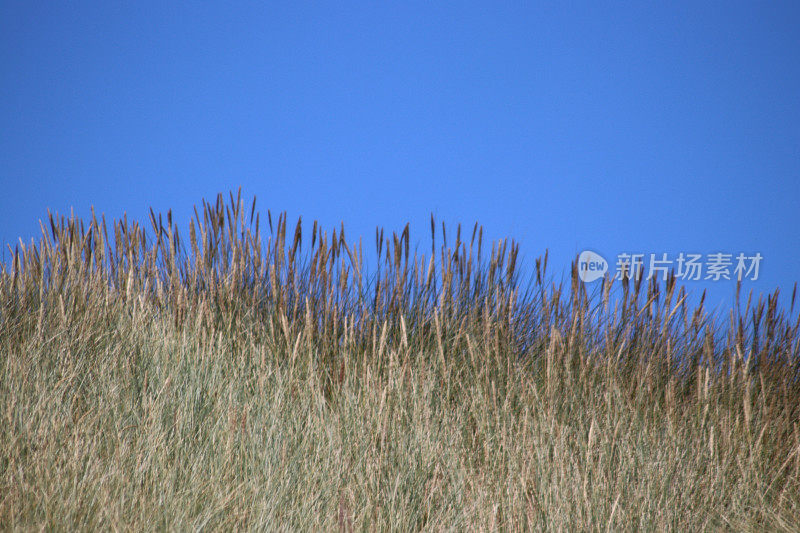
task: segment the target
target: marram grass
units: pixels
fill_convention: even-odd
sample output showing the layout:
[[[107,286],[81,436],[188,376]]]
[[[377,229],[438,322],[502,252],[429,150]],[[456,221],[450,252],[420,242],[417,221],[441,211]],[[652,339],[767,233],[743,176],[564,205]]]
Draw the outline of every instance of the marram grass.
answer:
[[[16,248],[0,276],[0,528],[11,530],[552,530],[750,530],[800,530],[800,324],[781,308],[776,294],[739,304],[720,320],[689,306],[674,281],[632,283],[589,296],[574,274],[569,288],[546,281],[546,258],[537,261],[531,283],[519,280],[516,243],[504,241],[486,247],[479,226],[464,234],[433,224],[431,255],[411,254],[409,227],[397,235],[376,234],[375,256],[381,260],[367,272],[362,243],[346,240],[343,228],[328,234],[316,225],[288,229],[285,215],[265,220],[233,194],[197,209],[186,240],[171,219],[152,214],[147,229],[135,222],[48,217],[39,242]]]

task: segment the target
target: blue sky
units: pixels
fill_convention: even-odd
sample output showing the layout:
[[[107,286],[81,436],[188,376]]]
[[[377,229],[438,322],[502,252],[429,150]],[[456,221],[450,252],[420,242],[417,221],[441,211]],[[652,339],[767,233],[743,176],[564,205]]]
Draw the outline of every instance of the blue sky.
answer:
[[[114,2],[45,3],[0,1],[0,243],[35,237],[46,209],[87,215],[91,205],[111,219],[123,214],[144,220],[149,207],[172,210],[186,228],[193,204],[241,186],[246,197],[257,195],[260,208],[318,220],[330,229],[343,220],[349,236],[362,235],[371,247],[376,225],[399,230],[410,221],[413,235],[427,251],[430,212],[447,222],[482,223],[490,237],[515,237],[527,264],[549,248],[552,274],[561,274],[581,249],[594,249],[613,263],[617,253],[761,253],[760,280],[745,285],[765,292],[779,286],[787,293],[798,278],[800,233],[800,5],[795,2],[745,3],[497,3],[216,3]],[[688,283],[690,288],[710,287],[714,301],[730,300],[734,283]]]

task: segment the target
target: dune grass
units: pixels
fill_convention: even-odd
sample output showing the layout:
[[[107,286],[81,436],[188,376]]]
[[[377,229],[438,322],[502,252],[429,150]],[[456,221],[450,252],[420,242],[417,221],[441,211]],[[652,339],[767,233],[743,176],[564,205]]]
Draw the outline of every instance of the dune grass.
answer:
[[[368,273],[362,243],[346,240],[343,227],[329,234],[317,226],[288,228],[285,215],[266,220],[237,194],[201,205],[184,240],[170,216],[151,215],[147,232],[138,222],[48,217],[39,242],[17,247],[0,274],[0,487],[0,528],[9,529],[217,530],[222,529],[339,530],[798,530],[800,513],[800,320],[779,306],[777,293],[736,305],[727,317],[712,317],[701,307],[690,309],[675,280],[604,283],[598,295],[590,296],[573,271],[568,288],[547,281],[547,256],[536,260],[531,282],[522,282],[517,266],[518,246],[511,240],[485,246],[478,225],[463,235],[431,222],[431,254],[410,253],[410,230],[375,237],[376,263]]]

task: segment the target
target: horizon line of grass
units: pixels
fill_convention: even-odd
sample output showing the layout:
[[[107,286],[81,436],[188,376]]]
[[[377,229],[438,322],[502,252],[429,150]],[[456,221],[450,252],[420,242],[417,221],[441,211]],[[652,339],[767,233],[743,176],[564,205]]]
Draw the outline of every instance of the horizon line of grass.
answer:
[[[151,236],[137,221],[114,220],[110,240],[105,217],[98,220],[94,213],[87,226],[81,218],[49,215],[39,243],[19,244],[12,252],[11,266],[0,265],[0,297],[5,304],[1,316],[5,326],[35,315],[37,331],[55,310],[79,312],[97,298],[105,306],[138,298],[171,315],[177,324],[198,320],[210,327],[221,315],[233,321],[246,313],[282,328],[285,319],[291,332],[299,321],[306,321],[311,335],[369,346],[387,323],[386,343],[393,346],[402,340],[398,320],[402,315],[406,328],[422,334],[421,339],[432,337],[436,319],[443,330],[461,336],[465,322],[485,326],[522,357],[537,353],[546,345],[553,328],[584,353],[614,354],[620,359],[645,350],[654,359],[666,360],[669,372],[705,365],[721,375],[743,372],[752,375],[760,364],[794,380],[800,373],[800,313],[793,318],[796,284],[788,313],[778,307],[779,289],[754,301],[752,290],[742,308],[738,282],[735,301],[724,324],[704,309],[705,290],[696,308],[688,308],[686,288],[679,287],[673,271],[662,284],[657,278],[616,281],[605,276],[594,299],[578,279],[576,262],[572,262],[570,287],[546,281],[548,254],[535,259],[535,278],[523,286],[517,267],[519,245],[512,240],[493,241],[489,257],[484,257],[483,228],[476,223],[467,242],[458,224],[453,245],[448,246],[446,225],[441,223],[441,243],[437,251],[437,225],[431,214],[431,254],[410,254],[410,229],[408,223],[399,234],[376,229],[375,246],[378,263],[374,273],[364,272],[364,252],[361,240],[356,244],[347,241],[343,225],[329,236],[314,220],[307,254],[302,254],[304,235],[300,216],[288,242],[286,213],[280,214],[274,225],[271,212],[267,211],[268,234],[264,243],[254,197],[247,216],[240,189],[227,205],[221,192],[213,204],[202,200],[202,216],[196,206],[189,230],[189,250],[171,216],[150,212]],[[613,300],[612,287],[621,293]]]

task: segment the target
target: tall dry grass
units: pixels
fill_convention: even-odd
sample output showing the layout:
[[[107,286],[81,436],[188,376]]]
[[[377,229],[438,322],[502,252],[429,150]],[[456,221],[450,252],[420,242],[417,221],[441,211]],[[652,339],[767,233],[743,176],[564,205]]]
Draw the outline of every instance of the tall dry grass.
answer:
[[[722,319],[690,306],[675,280],[603,285],[598,295],[589,295],[573,267],[570,286],[554,285],[547,276],[547,256],[536,260],[530,282],[520,279],[517,243],[505,240],[485,246],[481,227],[453,232],[431,220],[431,254],[412,252],[409,226],[399,233],[375,232],[375,264],[368,272],[362,242],[346,239],[343,226],[328,233],[317,224],[288,226],[285,214],[265,219],[237,193],[197,208],[186,239],[172,219],[152,212],[146,228],[135,221],[48,216],[38,243],[19,244],[0,274],[0,415],[6,428],[0,435],[0,525],[5,529],[379,529],[796,530],[800,521],[800,318],[793,318],[795,292],[789,306],[780,307],[777,293],[740,302]]]

